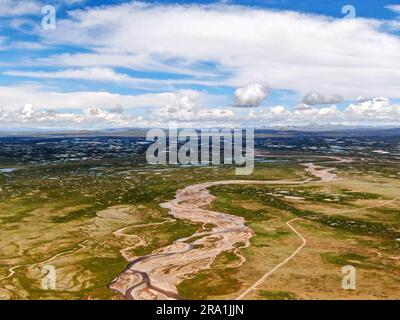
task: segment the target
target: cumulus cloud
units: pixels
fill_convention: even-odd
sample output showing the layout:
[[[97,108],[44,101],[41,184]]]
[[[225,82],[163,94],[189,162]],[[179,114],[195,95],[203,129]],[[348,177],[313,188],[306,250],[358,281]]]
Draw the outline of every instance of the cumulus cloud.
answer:
[[[249,122],[258,127],[261,125],[274,125],[278,124],[300,126],[306,126],[315,123],[322,125],[327,124],[358,125],[388,125],[395,126],[400,123],[400,105],[390,103],[390,99],[383,97],[369,99],[365,98],[359,99],[343,110],[339,110],[336,106],[332,105],[328,107],[319,108],[302,104],[295,106],[292,110],[279,106],[269,108],[250,112],[247,116],[242,119],[245,122]]]
[[[235,95],[235,100],[234,107],[241,107],[245,108],[252,107],[256,107],[260,106],[263,101],[267,98],[268,94],[268,88],[260,84],[251,84],[237,89],[236,88]]]
[[[122,114],[126,111],[125,110],[121,105],[118,105],[109,109],[109,112],[114,113]]]
[[[119,113],[115,113],[99,108],[90,108],[84,109],[82,113],[62,112],[58,112],[54,110],[40,110],[36,109],[31,105],[27,105],[14,110],[7,110],[4,108],[0,108],[0,120],[2,123],[3,127],[12,126],[16,124],[27,126],[31,126],[35,128],[53,128],[57,127],[70,128],[75,128],[77,127],[88,128],[121,127],[126,126],[134,126],[138,119],[131,115],[127,115]]]
[[[52,109],[44,110],[28,104],[19,108],[9,109],[0,106],[0,120],[4,128],[17,125],[30,126],[37,128],[52,128],[56,127],[71,128],[140,127],[167,127],[170,121],[176,121],[179,127],[190,127],[194,128],[251,126],[258,127],[282,125],[299,126],[306,126],[316,123],[320,125],[328,124],[355,125],[381,125],[392,126],[400,124],[400,105],[391,103],[389,99],[381,97],[359,100],[352,103],[345,109],[340,110],[334,105],[320,108],[308,106],[289,108],[280,105],[261,109],[251,109],[247,112],[238,114],[228,108],[209,108],[201,105],[201,93],[191,90],[183,90],[172,95],[169,101],[156,108],[152,108],[146,117],[118,106],[113,108],[95,107],[88,107],[79,112],[72,112],[60,111]]]
[[[77,128],[136,127],[162,127],[168,125],[168,121],[178,121],[180,127],[234,126],[235,114],[231,109],[211,108],[202,105],[209,99],[213,100],[213,97],[205,96],[204,93],[193,90],[182,90],[175,92],[168,92],[155,94],[121,95],[104,92],[95,92],[51,93],[41,92],[38,88],[25,86],[26,87],[0,87],[0,121],[3,127],[28,126],[38,128]],[[128,108],[144,107],[149,109],[145,117]],[[7,100],[10,95],[18,95],[20,99]],[[73,109],[68,112],[57,109]]]
[[[330,95],[326,96],[321,94],[317,92],[309,92],[303,97],[302,102],[305,104],[309,105],[326,104],[337,104],[342,102],[344,98],[340,95]]]
[[[172,102],[164,105],[153,112],[153,120],[158,121],[179,121],[179,125],[187,126],[193,124],[197,124],[197,126],[208,126],[210,122],[213,123],[217,122],[219,125],[223,125],[223,121],[234,120],[235,113],[230,109],[212,108],[214,109],[207,108],[201,105],[199,99],[199,93],[191,90],[185,90],[176,95]]]
[[[361,96],[359,96],[356,100],[357,103],[360,104],[369,100],[370,100],[369,98]]]
[[[0,37],[0,49],[10,46],[26,50],[36,50],[60,44],[60,50],[39,53],[40,58],[30,63],[23,61],[24,68],[5,71],[7,82],[13,76],[23,77],[31,83],[51,83],[53,87],[17,86],[0,87],[0,105],[3,105],[1,121],[45,123],[75,123],[83,126],[95,119],[114,125],[125,125],[133,119],[143,125],[156,125],[169,120],[176,120],[189,125],[202,125],[201,121],[226,125],[252,122],[258,126],[267,123],[282,123],[303,124],[311,121],[343,123],[349,121],[388,123],[399,122],[399,106],[384,98],[365,98],[383,95],[392,98],[400,98],[398,87],[400,80],[400,37],[387,31],[387,22],[373,19],[358,19],[346,20],[286,11],[274,11],[261,8],[219,4],[207,5],[127,2],[73,10],[59,17],[56,31],[46,32],[39,27],[30,29],[32,35],[38,32],[39,40],[37,44]],[[292,108],[281,105],[254,110],[212,107],[207,107],[202,93],[185,90],[176,91],[175,84],[185,88],[193,84],[204,86],[225,86],[236,89],[234,107],[258,107],[268,97],[268,90],[263,84],[275,89],[288,89],[295,92],[309,92],[300,103]],[[107,91],[88,91],[68,92],[65,88],[59,89],[65,82],[56,79],[72,79],[85,81],[85,86],[94,81],[101,81],[102,87],[108,84],[155,90],[161,93],[141,94],[120,94]],[[40,14],[41,1],[27,1],[0,0],[0,17],[16,16],[8,25],[17,28],[25,24],[34,9]],[[346,99],[362,96],[343,110],[329,105],[341,102],[343,98],[337,95],[323,95],[338,92]],[[150,107],[148,120],[133,116],[129,108]],[[144,79],[131,76],[132,69],[154,75],[153,71],[163,73],[162,77]],[[57,0],[56,5],[79,4],[81,0]],[[61,52],[62,48],[70,45],[74,50],[69,53]],[[58,109],[75,109],[75,112],[59,112]],[[166,74],[172,74],[172,80],[166,80]],[[398,11],[397,6],[391,6],[392,11]],[[217,105],[227,105],[227,100]],[[35,107],[21,107],[29,104]]]
[[[282,106],[277,106],[270,108],[271,113],[275,115],[282,115],[287,113],[286,108]]]
[[[293,110],[298,111],[310,110],[312,108],[308,105],[303,103],[301,103],[297,104],[297,105],[293,107]]]
[[[378,122],[385,121],[383,122],[392,121],[400,122],[400,105],[394,105],[390,103],[390,100],[384,97],[376,97],[378,98],[366,99],[360,100],[359,98],[356,103],[353,103],[348,106],[345,111],[351,118],[359,121],[374,120]]]

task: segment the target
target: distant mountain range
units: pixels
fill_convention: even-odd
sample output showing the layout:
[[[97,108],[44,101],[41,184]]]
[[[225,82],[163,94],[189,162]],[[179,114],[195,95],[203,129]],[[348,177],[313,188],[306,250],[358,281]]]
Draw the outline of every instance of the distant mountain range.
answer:
[[[287,128],[287,127],[278,129],[255,129],[255,133],[256,137],[282,137],[305,136],[355,137],[378,136],[400,136],[400,128],[327,128],[318,130],[314,128],[313,129]],[[136,128],[123,128],[113,129],[91,130],[52,130],[25,128],[10,128],[5,129],[0,129],[0,137],[47,137],[84,137],[105,136],[138,137],[145,137],[147,132],[150,129]]]

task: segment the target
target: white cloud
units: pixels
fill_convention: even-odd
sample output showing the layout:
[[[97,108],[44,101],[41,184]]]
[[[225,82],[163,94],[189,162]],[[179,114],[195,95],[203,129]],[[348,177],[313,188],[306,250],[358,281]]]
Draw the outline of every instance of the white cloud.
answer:
[[[27,15],[36,15],[41,13],[41,7],[38,1],[28,0],[21,1],[11,0],[0,0],[0,17],[11,17]]]
[[[293,107],[293,110],[298,111],[310,110],[312,108],[306,104],[302,103],[300,103]]]
[[[42,79],[74,79],[95,81],[108,82],[114,82],[126,87],[146,89],[164,89],[167,87],[171,87],[178,84],[190,84],[211,85],[215,83],[212,81],[207,81],[192,79],[166,79],[142,78],[138,78],[132,77],[126,74],[116,72],[112,68],[98,67],[87,67],[89,68],[71,69],[66,69],[58,71],[19,71],[9,70],[2,73],[9,76],[28,77]]]
[[[214,63],[216,73],[225,74],[228,70],[227,78],[219,79],[219,83],[239,87],[252,83],[258,83],[273,88],[291,89],[300,92],[306,92],[311,88],[318,92],[338,92],[348,99],[361,95],[383,95],[400,98],[400,94],[397,84],[400,80],[400,41],[398,36],[381,31],[382,22],[370,19],[359,19],[345,20],[285,11],[281,12],[240,6],[222,5],[176,5],[133,3],[71,11],[71,19],[59,19],[56,32],[43,32],[42,37],[46,43],[54,43],[78,45],[84,48],[101,48],[105,50],[111,48],[127,56],[141,54],[152,60],[146,67],[152,68],[151,64],[156,65],[164,61],[188,61],[190,67],[203,61]],[[116,57],[107,57],[116,61]]]
[[[62,2],[68,5],[70,5],[81,4],[85,2],[87,0],[59,0]]]
[[[95,128],[118,127],[124,127],[126,126],[133,127],[140,122],[140,118],[129,114],[110,112],[112,111],[99,108],[87,108],[80,114],[68,112],[59,112],[52,110],[37,110],[31,105],[27,105],[15,110],[8,111],[3,108],[0,108],[0,120],[4,128],[16,125],[23,126],[31,126],[35,128],[69,128],[73,129],[80,128]]]
[[[266,126],[271,126],[279,124],[285,125],[306,126],[312,124],[318,124],[322,125],[327,124],[358,125],[388,125],[397,126],[400,121],[400,105],[390,103],[389,99],[381,97],[379,98],[368,99],[362,98],[359,102],[351,103],[345,110],[340,110],[334,105],[322,108],[317,108],[302,104],[295,106],[292,111],[280,106],[248,112],[250,113],[241,119],[245,123],[252,123],[255,127]]]
[[[311,105],[324,104],[337,104],[342,102],[344,98],[340,95],[330,95],[326,96],[321,94],[317,92],[309,92],[303,97],[302,102],[305,104]]]
[[[370,100],[369,98],[361,96],[359,96],[356,100],[357,103],[362,103],[367,101]]]
[[[58,128],[61,126],[64,128],[82,128],[91,129],[95,128],[142,127],[163,127],[167,126],[169,121],[178,121],[180,127],[214,127],[233,126],[235,113],[232,110],[215,108],[211,109],[202,106],[203,94],[192,90],[184,90],[174,93],[167,93],[163,95],[143,96],[134,96],[139,100],[146,100],[147,104],[151,102],[158,107],[152,109],[146,118],[140,115],[135,115],[135,112],[127,112],[122,105],[117,105],[110,107],[103,103],[102,107],[98,106],[93,102],[93,106],[73,111],[59,111],[52,108],[45,110],[41,107],[35,107],[30,104],[20,107],[10,108],[0,107],[0,120],[3,127],[18,126],[28,126],[36,128]],[[68,101],[68,93],[61,98]]]
[[[268,94],[268,88],[260,84],[251,84],[237,89],[236,88],[235,95],[235,100],[234,107],[245,107],[243,108],[252,107],[256,107],[260,106],[263,101],[267,98]]]
[[[388,5],[384,7],[386,8],[397,13],[400,13],[400,4],[396,5]]]
[[[89,80],[101,81],[122,82],[129,82],[135,80],[127,75],[115,72],[112,68],[83,68],[81,69],[68,69],[60,71],[47,72],[33,71],[6,71],[2,73],[7,75],[23,77],[44,78],[76,79]]]
[[[323,117],[335,115],[339,113],[339,112],[336,106],[332,105],[332,106],[319,109],[318,112],[319,115]]]
[[[359,99],[355,104],[351,104],[346,108],[346,112],[351,118],[359,121],[374,120],[378,122],[395,121],[400,122],[400,105],[396,105],[390,104],[389,98],[381,97],[370,99]]]
[[[19,49],[38,50],[43,50],[49,48],[37,42],[29,41],[17,41],[9,44],[8,48],[11,49]]]
[[[31,104],[40,109],[76,109],[81,110],[89,107],[104,108],[114,107],[120,105],[126,108],[145,107],[155,107],[174,102],[176,93],[171,92],[131,95],[123,95],[104,91],[56,92],[52,92],[46,91],[39,87],[35,86],[15,86],[13,87],[0,87],[0,105],[9,110],[17,109],[27,104]]]
[[[41,128],[75,128],[138,127],[167,127],[169,121],[177,121],[179,127],[194,127],[198,128],[252,126],[257,127],[282,125],[299,126],[307,126],[311,124],[372,125],[387,125],[396,126],[400,121],[400,105],[390,103],[389,99],[382,97],[367,99],[362,99],[350,104],[346,109],[340,110],[335,106],[320,108],[304,105],[295,107],[291,109],[283,106],[276,106],[268,108],[246,110],[245,113],[236,113],[237,109],[225,108],[207,108],[202,103],[202,93],[191,90],[183,90],[178,92],[159,96],[147,97],[148,101],[153,101],[154,107],[150,108],[148,114],[142,115],[117,104],[121,99],[112,101],[114,104],[100,106],[93,102],[93,106],[74,111],[62,111],[49,108],[46,110],[35,105],[27,105],[14,108],[0,107],[0,120],[4,128],[12,126],[19,126]],[[65,95],[62,100],[68,100],[68,95]],[[139,100],[145,98],[138,96]]]
[[[251,122],[258,126],[267,123],[305,124],[314,121],[318,123],[372,122],[383,123],[400,123],[399,105],[393,104],[386,98],[364,98],[368,96],[384,96],[400,99],[400,39],[396,34],[384,33],[389,22],[370,19],[345,20],[285,11],[271,11],[259,8],[218,4],[204,6],[191,4],[181,5],[152,4],[135,2],[73,10],[68,17],[58,19],[57,29],[50,32],[40,31],[40,23],[33,23],[29,16],[36,9],[39,15],[42,1],[24,1],[0,0],[0,17],[18,17],[9,21],[10,27],[21,28],[27,24],[32,26],[31,34],[38,31],[41,40],[37,44],[0,38],[0,48],[42,49],[52,45],[71,45],[76,53],[62,53],[45,57],[42,53],[36,62],[24,62],[24,69],[6,71],[5,75],[24,77],[38,82],[44,79],[72,79],[116,84],[120,86],[149,89],[168,92],[136,95],[98,91],[64,92],[60,89],[29,86],[16,86],[0,87],[0,104],[2,108],[2,122],[11,123],[8,119],[25,123],[74,123],[80,126],[93,125],[91,121],[102,121],[111,126],[127,125],[133,119],[137,125],[157,125],[169,120],[177,120],[183,124],[204,126],[208,123],[228,125]],[[258,110],[219,108],[215,103],[209,108],[210,95],[190,90],[175,91],[174,85],[227,86],[236,88],[234,107],[258,107],[268,96],[267,88],[286,89],[299,93],[314,90],[305,96],[302,102],[292,108],[280,105]],[[173,74],[171,81],[164,75],[157,78],[137,78],[125,73],[127,69]],[[347,99],[360,98],[343,110],[333,106],[315,108],[317,104],[338,104],[343,97]],[[150,116],[146,119],[129,114],[129,108],[150,107]],[[56,4],[73,4],[82,1],[76,0],[57,0]],[[39,66],[51,66],[53,71],[37,71]],[[75,109],[81,112],[58,112],[57,109]],[[399,11],[399,6],[389,6],[392,11]],[[32,103],[33,109],[22,106]],[[324,93],[340,93],[341,95],[328,95]],[[217,105],[228,105],[226,100]],[[52,85],[57,85],[57,81],[51,81]]]
[[[183,91],[175,95],[175,97],[171,103],[166,104],[160,108],[156,109],[153,113],[153,119],[160,122],[171,121],[179,121],[181,126],[182,122],[184,125],[189,126],[192,124],[196,124],[201,127],[203,125],[208,126],[210,122],[216,122],[221,126],[225,120],[234,120],[235,113],[229,109],[221,109],[219,108],[211,109],[201,106],[199,93],[195,91]]]
[[[203,77],[212,78],[219,77],[217,73],[210,70],[204,70],[201,65],[197,65],[193,61],[189,61],[182,59],[169,59],[169,57],[164,57],[158,54],[153,55],[146,52],[131,53],[115,48],[101,48],[97,47],[92,49],[92,53],[65,53],[53,55],[38,59],[36,64],[45,65],[67,67],[121,67],[135,70],[146,71],[156,71],[161,73],[184,74],[193,77]]]
[[[271,113],[275,115],[280,115],[287,114],[286,108],[282,106],[277,106],[270,108]]]

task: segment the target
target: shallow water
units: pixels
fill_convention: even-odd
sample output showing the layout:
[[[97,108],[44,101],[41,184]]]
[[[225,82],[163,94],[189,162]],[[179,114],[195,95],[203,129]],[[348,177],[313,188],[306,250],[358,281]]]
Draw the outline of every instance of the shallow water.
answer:
[[[0,173],[9,173],[17,170],[14,168],[0,168]]]

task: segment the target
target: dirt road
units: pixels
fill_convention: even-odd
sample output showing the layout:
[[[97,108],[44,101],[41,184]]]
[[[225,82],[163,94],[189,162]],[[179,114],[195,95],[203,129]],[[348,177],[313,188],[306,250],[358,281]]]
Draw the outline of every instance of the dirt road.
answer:
[[[134,259],[128,266],[108,287],[120,293],[127,299],[174,299],[178,298],[177,286],[182,280],[191,276],[202,270],[209,268],[219,254],[226,252],[234,252],[240,258],[241,264],[245,262],[245,258],[238,253],[238,245],[243,248],[249,246],[253,231],[245,223],[244,218],[220,212],[212,211],[204,209],[215,199],[208,190],[209,187],[220,185],[241,184],[288,185],[309,183],[311,179],[298,181],[284,180],[274,181],[229,180],[204,183],[193,185],[177,191],[175,199],[161,205],[161,207],[169,209],[172,216],[177,219],[185,219],[205,225],[214,225],[211,230],[202,229],[189,237],[177,240],[173,244],[157,250],[152,254]],[[330,171],[334,169],[316,166],[312,163],[306,163],[306,171],[319,178],[321,182],[328,182],[336,179],[336,175]],[[293,231],[298,233],[289,223],[288,225]],[[126,258],[126,250],[123,254]]]

